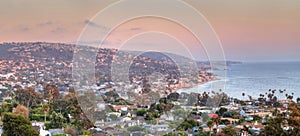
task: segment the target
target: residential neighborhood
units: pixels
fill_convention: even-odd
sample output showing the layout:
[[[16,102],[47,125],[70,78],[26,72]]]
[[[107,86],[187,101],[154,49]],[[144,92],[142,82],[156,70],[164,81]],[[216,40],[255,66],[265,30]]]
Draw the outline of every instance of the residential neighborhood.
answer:
[[[298,131],[298,126],[289,120],[298,118],[299,105],[300,99],[295,102],[292,94],[286,94],[286,99],[279,100],[277,96],[283,94],[287,90],[269,90],[265,94],[261,94],[257,97],[248,95],[249,99],[238,99],[229,96],[222,91],[202,91],[202,93],[186,92],[177,93],[176,90],[183,88],[189,88],[193,86],[214,80],[218,80],[214,75],[205,71],[207,67],[204,62],[199,68],[198,76],[191,78],[179,74],[171,59],[167,57],[159,60],[155,60],[142,56],[134,60],[129,82],[115,82],[111,80],[109,72],[109,62],[113,61],[115,50],[100,49],[99,61],[96,66],[100,69],[97,85],[86,87],[80,90],[75,90],[71,77],[72,67],[71,54],[73,45],[42,43],[7,43],[0,45],[0,47],[7,47],[7,52],[2,56],[0,73],[1,79],[0,87],[1,95],[1,105],[2,125],[1,133],[7,128],[11,118],[17,118],[30,121],[29,125],[34,127],[27,132],[37,133],[41,136],[54,135],[114,135],[118,136],[129,135],[156,135],[237,135],[241,136],[256,135],[268,135],[272,133],[272,120],[284,120],[288,122],[280,125],[282,130],[288,132]],[[123,61],[131,57],[129,53],[121,52]],[[210,105],[218,101],[218,105]],[[168,71],[158,71],[166,68]],[[156,71],[163,75],[155,74]],[[240,96],[246,96],[243,92]]]

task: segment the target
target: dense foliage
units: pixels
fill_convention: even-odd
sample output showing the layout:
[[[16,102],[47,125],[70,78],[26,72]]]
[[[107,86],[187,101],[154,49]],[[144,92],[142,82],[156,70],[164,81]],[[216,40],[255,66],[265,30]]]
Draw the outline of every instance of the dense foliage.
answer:
[[[3,125],[4,135],[11,136],[39,136],[39,131],[35,130],[32,126],[31,123],[28,118],[24,117],[24,116],[11,113],[5,113],[4,116],[3,121]]]

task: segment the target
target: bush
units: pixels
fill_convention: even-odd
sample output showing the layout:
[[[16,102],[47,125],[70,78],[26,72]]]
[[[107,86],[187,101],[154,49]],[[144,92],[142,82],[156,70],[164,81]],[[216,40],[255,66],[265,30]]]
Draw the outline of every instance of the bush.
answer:
[[[137,112],[137,116],[144,116],[145,115],[147,111],[145,110],[138,110]]]
[[[51,129],[51,123],[49,122],[45,122],[45,124],[44,125],[46,130],[47,130]]]
[[[30,118],[32,120],[34,120],[42,122],[44,121],[44,114],[32,114]],[[46,120],[50,120],[50,115],[48,114],[46,114]]]
[[[52,112],[50,124],[51,124],[50,127],[53,128],[62,128],[63,127],[66,120],[66,118],[60,113]]]
[[[179,130],[185,131],[186,130],[191,129],[196,126],[197,126],[201,125],[196,121],[192,119],[187,119],[189,120],[185,120],[176,128]]]
[[[64,131],[66,134],[69,134],[73,136],[77,136],[78,135],[76,129],[69,126],[65,128]]]
[[[230,126],[228,126],[222,129],[222,130],[225,135],[236,136],[237,136],[237,132],[235,131],[234,127]]]
[[[260,116],[256,115],[254,115],[253,118],[254,121],[261,121],[262,119]]]
[[[29,118],[25,117],[24,116],[10,113],[5,113],[4,116],[3,121],[3,125],[4,135],[12,136],[14,135],[19,136],[23,135],[30,136],[39,136],[39,131],[35,130],[32,126],[31,121],[30,123]]]
[[[41,107],[36,107],[38,108],[34,108],[31,110],[32,114],[43,114],[43,108]]]

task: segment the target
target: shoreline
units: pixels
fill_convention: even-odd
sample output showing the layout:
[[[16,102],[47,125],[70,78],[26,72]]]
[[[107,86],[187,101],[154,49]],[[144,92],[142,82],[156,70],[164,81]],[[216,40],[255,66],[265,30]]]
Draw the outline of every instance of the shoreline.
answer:
[[[175,91],[175,92],[180,93],[182,93],[182,91],[190,90],[197,87],[198,88],[201,86],[208,84],[213,84],[211,83],[219,81],[222,79],[214,79],[216,80],[212,80],[199,84],[197,84],[194,86],[186,88],[180,88]],[[189,93],[197,93],[193,91],[188,91],[190,92],[186,92]],[[207,91],[208,93],[208,90]]]
[[[197,89],[201,86],[208,84],[212,84],[212,83],[220,81],[222,79],[216,78],[214,79],[206,82],[200,83],[199,83],[191,87],[185,88],[179,88],[175,90],[175,92],[180,94],[181,93],[184,91],[189,90],[193,90],[191,89],[197,88]],[[195,92],[193,91],[189,91],[185,93],[190,93],[188,94]],[[208,93],[208,90],[207,91]]]

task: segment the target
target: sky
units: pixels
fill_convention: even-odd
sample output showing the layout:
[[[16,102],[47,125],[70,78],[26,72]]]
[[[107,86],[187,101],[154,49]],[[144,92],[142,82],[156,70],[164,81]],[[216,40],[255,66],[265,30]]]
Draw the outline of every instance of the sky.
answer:
[[[262,0],[228,0],[224,1],[216,0],[206,0],[202,1],[188,0],[186,2],[192,6],[204,16],[214,30],[222,45],[227,60],[250,61],[300,61],[300,1]],[[101,20],[96,21],[92,19],[100,11],[118,0],[20,0],[16,1],[8,0],[0,0],[0,42],[32,42],[39,41],[52,42],[73,43],[77,41],[86,26],[90,26],[101,29],[111,29],[113,26],[101,25]],[[106,46],[114,46],[120,44],[125,48],[143,48],[146,46],[156,47],[153,45],[173,47],[177,41],[179,50],[182,43],[192,54],[201,54],[199,58],[205,57],[205,49],[194,39],[192,34],[182,28],[173,22],[162,19],[148,18],[144,19],[135,19],[121,25],[106,39]],[[112,12],[111,15],[107,20],[112,20],[119,17]],[[180,11],[170,11],[175,15],[182,15]],[[132,39],[127,35],[133,35],[140,34]],[[156,36],[152,36],[148,31],[155,32]],[[131,4],[133,9],[138,5]],[[133,46],[139,43],[139,47]]]

